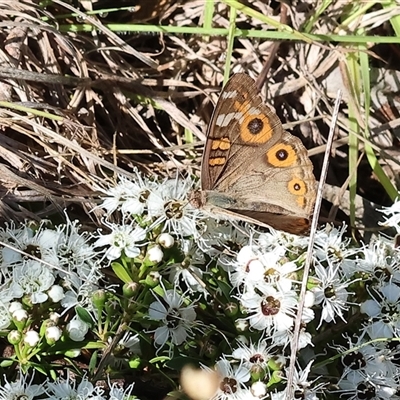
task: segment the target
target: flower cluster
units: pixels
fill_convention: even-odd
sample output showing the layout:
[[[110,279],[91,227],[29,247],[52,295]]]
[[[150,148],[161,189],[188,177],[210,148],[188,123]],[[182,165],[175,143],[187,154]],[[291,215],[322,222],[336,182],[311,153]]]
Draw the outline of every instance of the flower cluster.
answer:
[[[137,376],[170,376],[166,381],[170,390],[178,389],[177,375],[189,361],[216,378],[212,400],[285,399],[289,374],[293,374],[293,388],[296,398],[394,399],[400,387],[399,350],[396,338],[400,337],[400,252],[388,239],[378,236],[368,244],[353,244],[346,236],[346,228],[325,227],[317,232],[313,252],[313,261],[306,289],[305,302],[299,317],[299,297],[309,239],[273,230],[267,230],[234,221],[221,221],[192,206],[188,199],[195,184],[191,179],[147,179],[135,170],[131,179],[122,176],[113,188],[100,188],[104,195],[102,204],[98,205],[104,212],[103,229],[93,233],[79,233],[78,225],[71,222],[53,229],[44,224],[34,227],[9,227],[1,232],[2,258],[1,326],[20,361],[34,368],[34,360],[60,353],[71,362],[79,357],[82,347],[102,352],[104,360],[98,363],[95,379],[105,378],[105,365],[110,376],[127,373]],[[290,349],[296,318],[301,320],[296,369],[289,372]],[[397,204],[386,212],[390,217],[385,223],[399,224]],[[47,383],[42,388],[49,397],[59,398],[49,392],[67,384]],[[138,395],[150,398],[155,397],[150,384],[149,392]],[[49,365],[46,373],[52,377],[56,371]],[[41,325],[38,315],[47,321]],[[93,397],[104,398],[103,392]]]
[[[95,386],[88,380],[86,376],[78,383],[68,375],[66,380],[60,378],[53,382],[49,379],[40,384],[33,384],[34,375],[29,381],[25,376],[21,375],[18,380],[10,382],[6,379],[4,384],[0,388],[0,399],[3,400],[21,398],[31,399],[36,398],[45,398],[49,400],[81,399],[92,400],[104,400],[108,399],[119,400],[130,398],[134,385],[128,385],[127,389],[123,389],[115,383],[110,385],[108,396],[100,386]]]

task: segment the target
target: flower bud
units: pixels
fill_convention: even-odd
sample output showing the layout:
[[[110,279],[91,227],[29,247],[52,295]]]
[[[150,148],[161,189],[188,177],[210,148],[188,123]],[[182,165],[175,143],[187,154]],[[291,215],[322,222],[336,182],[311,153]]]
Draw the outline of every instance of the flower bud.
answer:
[[[239,308],[236,302],[229,302],[225,304],[224,308],[224,312],[226,316],[230,317],[234,317],[238,314]]]
[[[84,340],[87,333],[89,329],[89,326],[79,318],[78,317],[74,317],[67,325],[66,330],[68,333],[71,340],[79,342]]]
[[[39,343],[40,339],[39,333],[33,330],[30,330],[26,332],[23,339],[24,343],[31,347],[34,347]]]
[[[148,286],[152,288],[157,286],[159,284],[161,275],[160,274],[159,272],[155,271],[151,271],[146,277],[145,282]]]
[[[249,326],[249,324],[247,320],[243,320],[243,319],[241,320],[236,320],[235,323],[236,330],[239,332],[246,332],[248,330]]]
[[[163,259],[164,254],[160,246],[159,245],[155,245],[147,250],[147,258],[151,264],[152,263],[154,265],[160,263]]]
[[[259,398],[265,398],[265,397],[267,394],[267,385],[261,381],[257,381],[252,384],[250,390],[254,397]]]
[[[24,308],[23,307],[21,303],[17,301],[14,301],[10,303],[9,310],[10,314],[13,314],[14,311]]]
[[[50,326],[46,329],[45,333],[45,337],[48,344],[51,345],[58,341],[61,338],[62,332],[60,328],[56,326]]]
[[[134,282],[128,282],[130,283],[125,283],[122,290],[123,292],[123,296],[126,298],[132,298],[138,291],[140,286],[138,283]]]
[[[15,310],[12,314],[12,318],[14,323],[17,328],[17,329],[22,331],[24,329],[29,318],[28,312],[24,309],[21,309],[23,308]]]
[[[105,290],[101,289],[97,290],[92,294],[92,301],[97,310],[101,313],[104,308],[104,306],[107,298]]]
[[[167,233],[163,233],[158,236],[157,241],[162,247],[167,249],[171,248],[174,244],[174,238],[171,234]]]
[[[22,339],[22,333],[16,330],[11,330],[13,331],[10,331],[7,337],[9,343],[13,345],[15,345],[19,344]]]

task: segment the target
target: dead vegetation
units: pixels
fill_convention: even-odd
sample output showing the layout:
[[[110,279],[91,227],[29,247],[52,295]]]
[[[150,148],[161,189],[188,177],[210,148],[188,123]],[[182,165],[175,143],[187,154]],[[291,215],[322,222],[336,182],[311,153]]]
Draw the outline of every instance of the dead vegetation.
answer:
[[[91,13],[117,6],[114,1],[80,1],[80,9],[74,7],[75,2],[52,1],[44,8],[35,1],[0,1],[1,34],[0,97],[0,145],[1,219],[19,221],[26,218],[37,220],[61,215],[65,206],[84,223],[97,225],[100,214],[86,212],[96,203],[97,189],[118,174],[128,174],[135,165],[149,174],[169,175],[197,173],[206,126],[222,83],[228,47],[226,36],[208,36],[190,33],[183,34],[130,31],[130,24],[148,22],[175,27],[200,27],[204,24],[206,1],[141,0],[116,2],[123,11]],[[355,45],[335,42],[312,42],[288,40],[277,42],[243,36],[234,39],[231,63],[233,72],[244,71],[257,78],[266,62],[270,63],[264,93],[279,115],[311,151],[317,178],[337,88],[345,92],[327,185],[327,198],[344,211],[336,218],[348,220],[348,204],[345,196],[349,174],[348,159],[348,111],[355,101],[346,65],[346,56],[355,50]],[[395,187],[399,187],[399,149],[397,97],[399,73],[390,66],[398,64],[400,54],[398,45],[368,45],[368,52],[372,69],[370,130],[373,148],[385,172]],[[335,2],[317,18],[313,2],[295,2],[287,10],[287,24],[298,30],[312,23],[312,34],[354,34],[361,26],[371,35],[389,36],[393,34],[388,20],[396,11],[374,7],[344,28],[339,26],[341,16],[350,5],[346,2]],[[364,216],[372,209],[391,204],[391,200],[372,170],[364,154],[364,143],[360,139],[357,190],[359,196],[358,224],[376,227],[376,221]],[[247,2],[249,7],[280,22],[283,10],[277,2],[260,1]],[[230,8],[223,2],[216,2],[213,17],[213,28],[229,28]],[[271,26],[238,11],[235,26],[240,29],[271,30]],[[359,113],[358,124],[363,126],[362,104],[356,104]]]

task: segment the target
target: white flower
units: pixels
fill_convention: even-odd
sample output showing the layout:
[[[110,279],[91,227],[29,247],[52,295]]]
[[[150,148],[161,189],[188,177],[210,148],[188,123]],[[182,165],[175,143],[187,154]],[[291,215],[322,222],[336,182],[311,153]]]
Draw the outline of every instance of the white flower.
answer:
[[[89,329],[89,326],[77,316],[75,316],[67,325],[66,330],[73,341],[83,341]]]
[[[151,226],[163,225],[163,231],[177,235],[184,236],[193,236],[197,234],[195,215],[199,213],[187,202],[187,195],[193,184],[192,180],[189,178],[184,181],[180,180],[168,180],[158,184],[157,189],[152,191],[148,199],[148,212],[150,217],[155,218],[155,222]]]
[[[269,251],[263,251],[253,246],[248,245],[243,247],[239,252],[237,256],[237,261],[231,263],[231,281],[234,287],[239,288],[242,284],[248,290],[252,290],[262,284],[279,282],[280,287],[284,290],[291,290],[293,283],[293,277],[294,273],[298,268],[294,262],[281,262],[284,255],[284,250],[282,247]]]
[[[169,281],[178,286],[182,280],[185,284],[189,292],[202,293],[206,296],[209,294],[202,284],[202,280],[204,272],[201,268],[204,268],[205,260],[204,255],[198,248],[192,240],[181,240],[181,250],[184,255],[184,261],[170,265],[165,271],[169,273]]]
[[[103,396],[104,390],[99,386],[95,386],[84,377],[81,382],[77,386],[77,382],[72,380],[68,375],[67,380],[63,380],[59,378],[55,383],[51,382],[47,382],[46,391],[48,395],[47,400],[64,400],[68,399],[91,400],[102,400],[106,398]]]
[[[353,376],[344,378],[337,383],[340,388],[340,390],[335,391],[341,394],[344,398],[353,399],[375,399],[379,400],[394,399],[398,398],[397,393],[397,387],[398,385],[393,377],[378,378],[371,376],[353,375]]]
[[[33,304],[39,304],[45,302],[48,298],[46,291],[54,284],[55,277],[49,268],[34,260],[26,260],[23,264],[19,264],[14,267],[13,274],[13,279],[10,288],[10,293],[16,298],[20,298],[28,294]]]
[[[63,281],[63,285],[64,289],[70,289],[65,292],[65,295],[61,301],[61,305],[67,310],[79,304],[84,307],[89,311],[93,309],[91,300],[93,292],[99,288],[96,284],[100,278],[97,269],[92,269],[92,276],[88,276],[85,280],[74,274],[70,275],[66,275]]]
[[[366,314],[370,317],[371,321],[366,329],[371,339],[382,338],[387,338],[398,337],[400,333],[400,287],[393,283],[389,283],[380,289],[380,291],[375,294],[376,298],[368,300],[361,304],[360,311]]]
[[[13,238],[13,248],[20,250],[39,259],[44,261],[49,264],[53,265],[57,268],[59,262],[56,254],[55,247],[58,241],[59,233],[53,230],[47,229],[43,229],[41,225],[36,232],[26,227],[22,230],[17,230],[17,235],[13,230],[8,229],[11,238]],[[3,263],[9,265],[21,265],[29,258],[25,255],[11,248],[3,247],[2,251],[3,259]]]
[[[346,336],[348,342],[347,346],[336,346],[337,354],[345,354],[340,358],[344,367],[342,371],[342,375],[340,379],[348,379],[352,381],[357,381],[367,376],[377,378],[385,379],[385,377],[396,376],[398,372],[398,366],[393,361],[393,359],[390,355],[390,350],[386,348],[379,349],[377,344],[367,344],[366,340],[361,337],[357,338],[354,344],[351,336]],[[355,349],[350,352],[349,349]]]
[[[249,345],[244,344],[240,344],[238,348],[233,351],[232,357],[241,361],[244,366],[250,370],[254,369],[256,370],[260,369],[265,370],[267,369],[267,365],[269,361],[273,355],[271,352],[271,346],[264,340],[260,340],[257,344],[253,344],[251,341]]]
[[[149,196],[156,183],[142,177],[142,175],[134,168],[132,179],[122,175],[118,176],[118,182],[115,186],[104,189],[99,187],[98,190],[106,194],[103,198],[103,203],[95,208],[103,208],[107,210],[108,214],[112,214],[114,211],[119,209],[125,213],[136,215],[142,215],[145,211],[147,207],[147,199]]]
[[[281,247],[285,249],[285,250],[292,249],[296,251],[296,254],[300,250],[301,252],[305,252],[308,246],[309,238],[306,236],[299,236],[285,232],[281,231],[277,231],[271,228],[270,228],[269,232],[264,233],[260,233],[257,242],[260,246],[269,251]]]
[[[215,368],[219,376],[221,381],[218,387],[218,391],[211,400],[243,400],[247,398],[251,399],[251,393],[246,388],[245,383],[250,380],[250,370],[241,364],[238,366],[234,366],[229,363],[229,361],[224,358],[215,363]],[[250,397],[244,395],[250,395]]]
[[[310,400],[318,400],[320,396],[317,396],[317,393],[321,392],[322,388],[323,388],[324,384],[318,384],[313,388],[313,384],[316,380],[311,381],[308,379],[313,361],[310,361],[303,370],[294,369],[293,382],[293,393],[296,393],[296,397],[299,397],[303,399]],[[276,400],[276,397],[272,396],[272,399]],[[285,388],[284,394],[287,390]]]
[[[174,264],[169,267],[170,272],[169,279],[174,285],[179,285],[181,279],[185,284],[189,292],[194,293],[204,293],[205,296],[209,294],[202,284],[201,280],[204,272],[199,268],[193,265],[185,266],[178,264]]]
[[[352,282],[343,278],[339,274],[340,264],[335,264],[329,259],[327,268],[323,267],[319,262],[315,263],[316,280],[319,280],[319,285],[313,288],[312,291],[315,296],[315,304],[322,304],[322,312],[319,327],[323,321],[329,322],[334,321],[336,316],[339,316],[345,322],[343,312],[346,311],[349,307],[347,300],[350,294],[346,289]]]
[[[39,333],[33,330],[29,330],[24,334],[24,338],[23,339],[25,343],[31,347],[34,347],[39,343],[40,339]]]
[[[185,299],[174,290],[166,290],[162,298],[162,302],[158,297],[156,302],[151,303],[149,307],[149,318],[158,321],[162,321],[163,325],[157,328],[154,336],[155,344],[163,347],[170,337],[172,343],[178,345],[182,344],[191,334],[191,328],[196,318],[196,314],[194,310],[194,305],[187,306],[183,306]]]
[[[65,277],[72,273],[84,278],[93,277],[93,270],[96,269],[96,264],[93,259],[98,256],[94,248],[93,244],[88,242],[93,239],[86,232],[80,233],[79,228],[78,221],[70,221],[67,214],[66,217],[66,224],[57,226],[59,234],[58,240],[56,244],[56,251],[59,261],[61,270],[58,276]]]
[[[5,301],[2,299],[0,294],[0,330],[4,330],[8,328],[11,323],[11,310],[10,312],[11,307],[8,301]]]
[[[384,237],[381,237],[375,241],[369,244],[366,248],[361,249],[365,259],[357,259],[357,272],[372,275],[375,282],[374,286],[378,288],[386,285],[389,281],[393,283],[400,283],[400,252],[398,248],[395,248],[391,242],[386,241]]]
[[[119,386],[119,382],[115,382],[111,384],[109,382],[110,390],[108,397],[108,400],[127,400],[132,398],[131,394],[134,388],[134,383],[131,384],[127,386],[126,387],[125,389]],[[136,398],[135,396],[135,400],[140,400]]]
[[[364,334],[360,333],[357,337],[350,335],[346,335],[347,345],[337,345],[333,347],[337,354],[342,354],[341,360],[344,368],[340,369],[342,373],[338,383],[340,390],[335,391],[340,393],[347,398],[364,398],[384,399],[395,398],[393,390],[398,386],[398,366],[397,361],[398,350],[385,345],[381,346],[382,342],[368,341]],[[374,397],[364,396],[365,393],[369,393],[374,394]]]
[[[36,399],[41,397],[44,392],[43,385],[32,384],[33,378],[34,380],[34,375],[32,375],[30,382],[27,382],[27,376],[21,375],[20,376],[19,380],[9,383],[4,376],[5,384],[0,386],[0,400],[9,400],[18,399],[31,400]]]
[[[289,329],[285,331],[276,331],[273,337],[273,341],[274,345],[279,346],[285,347],[289,345],[292,341],[293,337],[293,329]],[[306,331],[306,326],[302,319],[302,322],[299,334],[298,343],[298,350],[303,349],[310,345],[313,345],[312,342],[313,337],[310,333]]]
[[[250,315],[245,319],[248,319],[251,327],[258,330],[265,330],[266,335],[271,335],[276,331],[285,331],[291,328],[294,324],[295,312],[298,301],[297,295],[294,291],[290,290],[283,291],[277,284],[277,288],[270,284],[264,284],[258,288],[260,293],[250,291],[243,294],[239,299],[243,306]]]
[[[141,355],[140,340],[139,334],[132,334],[134,333],[128,331],[119,342],[120,345],[130,349],[128,350],[134,354]]]
[[[123,251],[127,257],[134,258],[140,255],[139,243],[145,240],[146,236],[146,231],[137,225],[134,229],[131,225],[119,225],[105,222],[106,225],[111,228],[112,232],[106,235],[100,235],[99,239],[95,243],[95,247],[109,246],[106,250],[105,255],[109,260],[114,260],[120,258]]]
[[[252,230],[248,224],[238,229],[232,224],[226,221],[219,222],[213,218],[208,218],[203,222],[204,226],[204,231],[201,236],[196,237],[197,244],[201,251],[213,257],[220,257],[219,262],[225,270],[229,270],[228,267],[232,258],[229,254],[232,254],[232,249],[241,248],[249,243],[249,238],[251,235]],[[227,254],[223,251],[226,250]]]
[[[331,227],[330,225],[326,225],[325,229],[316,232],[315,243],[315,250],[316,256],[320,261],[324,261],[329,258],[331,258],[335,261],[340,261],[344,259],[349,253],[349,245],[350,239],[343,240],[343,236],[346,230],[346,226],[343,226],[340,230],[336,228]]]
[[[255,285],[264,279],[265,267],[260,259],[256,254],[253,246],[248,245],[241,248],[237,256],[236,262],[232,262],[230,277],[231,282],[233,286],[238,288],[244,283],[249,289],[253,289]]]
[[[397,233],[400,233],[400,198],[397,198],[393,204],[393,205],[389,207],[385,207],[381,210],[380,211],[387,216],[389,217],[387,218],[386,218],[384,223],[380,223],[382,224],[380,225],[393,227],[396,229]]]

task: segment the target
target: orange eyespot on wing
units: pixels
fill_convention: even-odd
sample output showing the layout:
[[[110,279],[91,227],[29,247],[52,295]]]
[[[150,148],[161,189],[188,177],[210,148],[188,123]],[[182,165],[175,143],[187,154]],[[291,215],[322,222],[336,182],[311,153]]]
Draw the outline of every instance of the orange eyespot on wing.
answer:
[[[270,140],[273,134],[273,130],[271,126],[269,118],[263,114],[254,115],[246,114],[244,118],[240,125],[240,136],[243,141],[247,143],[259,144],[263,144]]]
[[[266,154],[267,159],[268,163],[275,167],[289,167],[295,165],[297,161],[297,157],[295,151],[293,147],[287,144],[278,143],[270,148]]]
[[[294,178],[288,182],[288,188],[289,192],[297,196],[303,196],[307,191],[306,185],[304,181],[301,179],[296,177]]]

